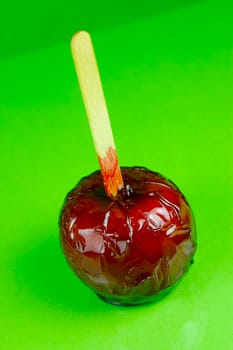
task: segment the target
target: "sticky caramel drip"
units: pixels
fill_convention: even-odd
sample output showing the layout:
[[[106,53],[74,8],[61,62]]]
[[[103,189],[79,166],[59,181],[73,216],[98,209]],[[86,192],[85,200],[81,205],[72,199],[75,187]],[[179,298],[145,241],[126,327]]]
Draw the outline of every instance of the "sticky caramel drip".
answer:
[[[123,186],[123,181],[121,172],[116,152],[114,148],[110,146],[109,147],[105,157],[100,157],[98,154],[98,158],[104,183],[106,194],[111,197],[116,197],[117,195],[118,190],[120,190]]]

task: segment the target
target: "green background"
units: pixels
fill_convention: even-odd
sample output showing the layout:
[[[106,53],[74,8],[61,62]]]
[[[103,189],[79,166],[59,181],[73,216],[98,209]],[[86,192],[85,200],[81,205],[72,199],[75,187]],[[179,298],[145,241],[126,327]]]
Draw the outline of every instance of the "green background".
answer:
[[[231,1],[169,2],[165,5],[151,1],[119,3],[95,2],[85,5],[68,1],[59,6],[53,2],[5,4],[1,12],[0,109],[0,187],[1,200],[0,315],[0,349],[48,350],[74,349],[129,350],[137,349],[182,350],[231,349],[233,345],[233,285],[232,281],[233,231],[232,221],[233,179],[232,153],[233,145],[233,22]],[[173,180],[187,196],[195,214],[198,234],[198,248],[192,269],[173,292],[157,303],[137,307],[125,308],[105,304],[78,280],[67,265],[60,249],[58,237],[58,214],[65,195],[81,178],[96,169],[98,165],[70,53],[69,43],[72,32],[82,28],[90,30],[96,51],[121,165],[142,165],[160,172]]]

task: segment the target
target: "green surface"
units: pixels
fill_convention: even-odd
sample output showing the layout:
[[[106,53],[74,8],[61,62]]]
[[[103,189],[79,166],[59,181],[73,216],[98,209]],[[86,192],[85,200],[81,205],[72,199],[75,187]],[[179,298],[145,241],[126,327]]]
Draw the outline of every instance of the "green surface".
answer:
[[[9,1],[2,1],[0,7],[0,36],[1,40],[0,53],[0,58],[9,56],[27,51],[34,50],[38,47],[46,46],[66,40],[70,39],[74,32],[81,28],[90,31],[97,31],[118,26],[127,22],[137,20],[165,12],[200,1],[201,0],[143,0],[143,7],[139,0],[119,0],[115,2],[107,0],[101,0],[97,1],[93,0],[86,1],[74,0],[41,0],[35,3],[29,0],[19,1],[15,0]]]
[[[81,177],[95,170],[98,166],[69,50],[69,42],[0,62],[0,168],[1,218],[0,307],[1,313],[0,350],[74,349],[129,350],[139,349],[180,350],[232,349],[233,340],[233,284],[232,280],[233,232],[232,224],[233,176],[232,156],[233,140],[232,100],[233,94],[233,34],[232,8],[227,1],[205,2],[164,13],[156,16],[92,33],[110,113],[121,165],[143,165],[170,177],[185,193],[195,213],[198,235],[198,248],[193,266],[188,274],[173,292],[157,303],[138,307],[125,308],[105,304],[78,280],[67,265],[59,247],[57,220],[59,211],[65,195]]]

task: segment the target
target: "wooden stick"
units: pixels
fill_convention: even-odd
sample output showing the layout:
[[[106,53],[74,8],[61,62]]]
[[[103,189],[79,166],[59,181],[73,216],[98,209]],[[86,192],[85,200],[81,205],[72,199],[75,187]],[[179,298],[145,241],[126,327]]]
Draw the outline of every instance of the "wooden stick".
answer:
[[[106,193],[110,197],[116,197],[118,192],[123,186],[123,181],[117,155],[111,127],[109,117],[99,74],[93,47],[90,36],[86,31],[80,31],[73,36],[71,43],[71,49],[76,71],[79,81],[83,99],[91,130],[92,135],[100,166],[102,176]]]

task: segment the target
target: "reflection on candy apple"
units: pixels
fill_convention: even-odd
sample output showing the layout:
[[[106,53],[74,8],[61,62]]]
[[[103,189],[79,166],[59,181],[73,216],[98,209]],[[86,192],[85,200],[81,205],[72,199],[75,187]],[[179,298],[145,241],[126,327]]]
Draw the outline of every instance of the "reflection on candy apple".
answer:
[[[125,305],[135,304],[152,301],[167,293],[180,279],[188,269],[192,261],[196,246],[195,224],[191,209],[183,195],[173,183],[161,175],[145,168],[137,167],[121,167],[124,183],[124,187],[114,199],[106,195],[100,170],[95,172],[89,176],[83,178],[73,190],[66,197],[60,218],[60,235],[62,248],[69,264],[82,281],[91,288],[103,299],[114,304]]]

